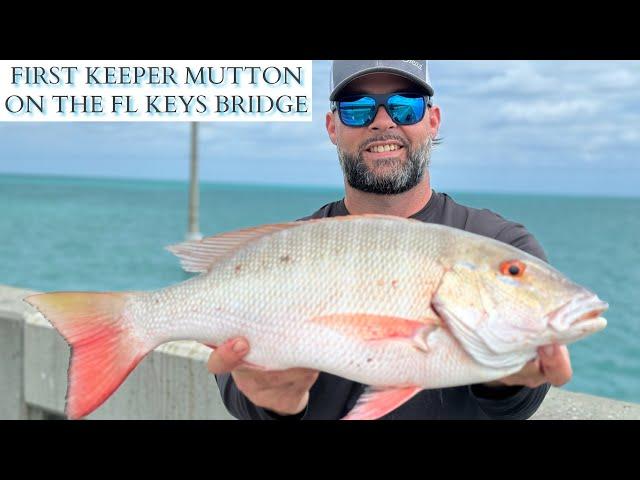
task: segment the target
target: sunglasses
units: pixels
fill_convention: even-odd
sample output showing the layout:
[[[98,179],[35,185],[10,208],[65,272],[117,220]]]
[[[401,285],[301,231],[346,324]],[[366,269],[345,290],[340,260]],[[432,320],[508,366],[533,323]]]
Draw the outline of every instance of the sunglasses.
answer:
[[[423,118],[427,108],[432,106],[431,97],[415,93],[394,92],[386,94],[362,94],[345,96],[331,103],[331,111],[338,110],[342,123],[351,127],[366,127],[372,123],[380,106],[384,107],[394,123],[401,125],[412,125],[420,122]]]

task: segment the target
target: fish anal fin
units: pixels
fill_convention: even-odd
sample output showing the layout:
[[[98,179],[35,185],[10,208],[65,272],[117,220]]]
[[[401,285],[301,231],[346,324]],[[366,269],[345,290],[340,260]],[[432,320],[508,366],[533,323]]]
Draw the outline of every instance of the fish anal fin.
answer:
[[[355,406],[342,420],[374,420],[380,418],[404,404],[421,391],[422,387],[410,386],[391,388],[380,389],[382,388],[369,387],[359,399]]]

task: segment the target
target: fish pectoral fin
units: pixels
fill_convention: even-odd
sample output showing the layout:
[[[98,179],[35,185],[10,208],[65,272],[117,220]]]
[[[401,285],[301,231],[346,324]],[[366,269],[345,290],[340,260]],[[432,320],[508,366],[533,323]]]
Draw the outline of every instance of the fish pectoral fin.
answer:
[[[382,417],[408,401],[422,390],[422,387],[410,386],[405,387],[379,389],[375,387],[368,387],[364,394],[360,398],[354,408],[341,420],[374,420]]]
[[[398,317],[356,313],[354,314],[336,314],[312,318],[312,322],[318,323],[338,331],[346,335],[357,337],[367,341],[396,340],[408,340],[412,342],[414,347],[420,350],[428,351],[427,336],[440,325],[440,319],[424,318],[419,321]]]
[[[228,232],[213,236],[206,237],[200,240],[193,240],[165,247],[167,250],[175,255],[180,259],[182,268],[188,272],[208,272],[212,266],[220,260],[229,256],[248,244],[270,234],[302,225],[306,222],[289,222],[278,224],[270,224]]]

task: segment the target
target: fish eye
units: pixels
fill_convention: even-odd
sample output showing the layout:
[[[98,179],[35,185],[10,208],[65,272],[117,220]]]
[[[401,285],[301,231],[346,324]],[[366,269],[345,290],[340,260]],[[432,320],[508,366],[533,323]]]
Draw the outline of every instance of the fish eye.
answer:
[[[503,262],[500,266],[500,271],[503,275],[507,275],[513,277],[519,278],[524,274],[526,267],[524,263],[518,260],[510,260]]]

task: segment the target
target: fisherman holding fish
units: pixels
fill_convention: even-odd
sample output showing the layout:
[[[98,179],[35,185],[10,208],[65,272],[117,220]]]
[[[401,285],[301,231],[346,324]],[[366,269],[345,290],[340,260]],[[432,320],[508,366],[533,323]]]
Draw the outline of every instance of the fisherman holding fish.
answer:
[[[334,61],[331,76],[331,110],[326,117],[326,129],[337,150],[345,181],[345,199],[325,205],[304,220],[245,228],[167,247],[180,259],[183,269],[200,275],[154,291],[100,292],[49,292],[24,298],[44,315],[71,346],[65,414],[71,419],[85,418],[109,399],[147,354],[168,341],[193,340],[213,348],[207,367],[215,374],[226,409],[240,419],[526,419],[536,411],[551,385],[564,385],[573,375],[566,345],[605,329],[607,322],[601,315],[609,305],[549,265],[539,244],[525,228],[490,211],[470,208],[431,188],[428,166],[440,123],[440,109],[432,104],[433,94],[426,60]]]
[[[373,214],[391,215],[454,227],[501,241],[546,261],[545,253],[534,237],[520,224],[507,220],[488,210],[478,210],[457,203],[450,197],[431,188],[429,169],[432,148],[437,139],[441,116],[439,107],[432,104],[433,90],[426,60],[340,60],[332,63],[330,95],[331,110],[326,116],[326,128],[331,142],[335,145],[344,176],[345,198],[326,205],[304,220],[352,215]],[[241,336],[224,343],[210,355],[208,369],[214,373],[225,405],[234,416],[241,419],[340,419],[353,409],[365,391],[365,385],[327,373],[309,369],[295,368],[282,371],[264,371],[246,366],[242,361],[252,347]],[[551,385],[560,386],[571,380],[572,370],[567,346],[552,344],[537,347],[538,356],[516,373],[492,382],[446,388],[422,390],[382,418],[391,419],[527,419],[537,410]]]

